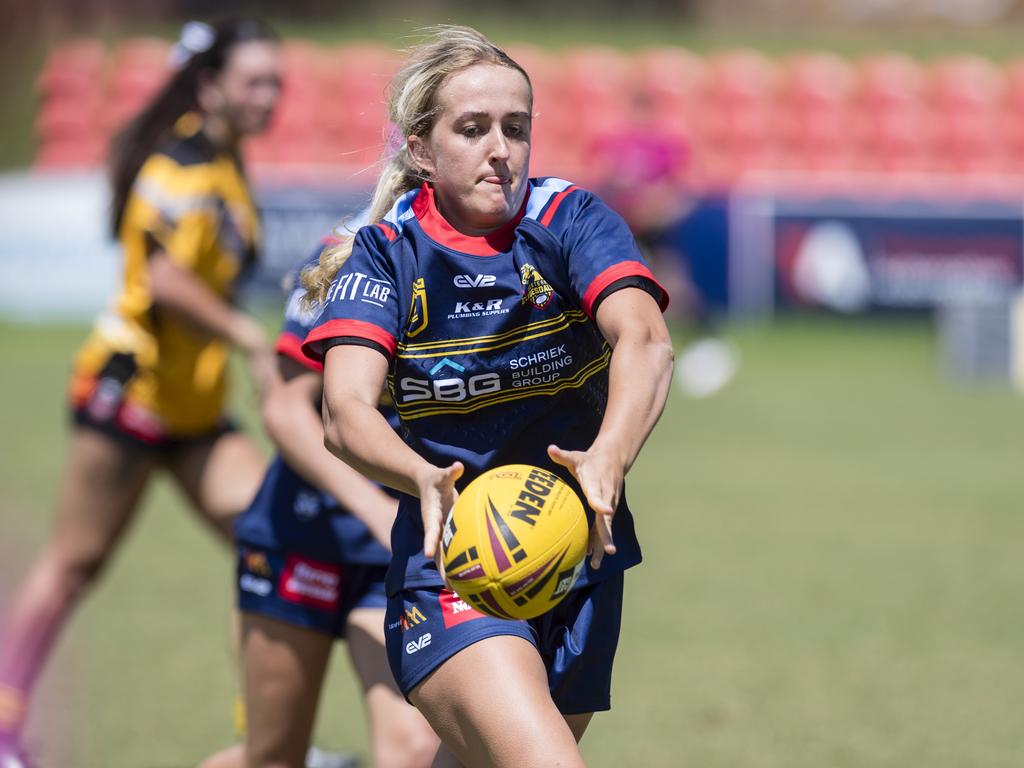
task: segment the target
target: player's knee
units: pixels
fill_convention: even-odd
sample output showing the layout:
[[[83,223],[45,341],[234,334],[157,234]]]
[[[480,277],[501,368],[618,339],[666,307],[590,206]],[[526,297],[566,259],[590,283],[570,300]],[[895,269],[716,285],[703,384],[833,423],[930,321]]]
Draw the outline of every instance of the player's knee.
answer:
[[[46,556],[44,566],[51,589],[61,601],[73,601],[82,595],[101,573],[107,560],[106,553],[77,553],[73,555],[58,553],[51,553]]]

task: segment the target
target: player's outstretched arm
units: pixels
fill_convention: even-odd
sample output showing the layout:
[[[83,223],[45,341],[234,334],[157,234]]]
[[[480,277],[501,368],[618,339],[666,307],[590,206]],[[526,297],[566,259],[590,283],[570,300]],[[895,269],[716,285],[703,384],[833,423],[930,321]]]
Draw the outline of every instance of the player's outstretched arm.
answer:
[[[269,389],[263,403],[262,414],[265,427],[288,465],[307,481],[332,496],[346,509],[362,521],[385,547],[390,548],[390,532],[397,509],[397,502],[372,482],[347,465],[341,464],[324,446],[324,426],[317,409],[322,397],[322,376],[317,372],[306,368],[288,357],[278,356],[280,379]]]
[[[261,327],[252,317],[234,307],[220,296],[192,271],[179,265],[164,250],[158,249],[150,253],[148,263],[151,296],[153,303],[179,320],[207,334],[223,339],[236,347],[247,356],[251,373],[259,391],[263,394],[276,378],[276,368],[273,351]]]
[[[424,550],[427,557],[434,557],[438,549],[442,525],[456,498],[455,482],[461,475],[464,467],[458,462],[444,468],[428,463],[400,439],[376,406],[386,378],[388,367],[387,359],[376,350],[358,345],[339,345],[329,348],[325,356],[323,408],[325,446],[333,453],[365,476],[403,492],[420,498],[425,535]]]
[[[649,294],[639,288],[625,288],[611,294],[598,308],[596,319],[599,328],[613,350],[609,375],[609,398],[599,433],[587,451],[569,451],[557,446],[548,447],[552,460],[568,468],[580,484],[588,504],[596,514],[595,525],[597,541],[592,538],[592,564],[597,568],[604,554],[614,554],[615,548],[611,533],[611,521],[621,493],[623,480],[662,413],[670,386],[674,355],[669,334],[657,303]]]

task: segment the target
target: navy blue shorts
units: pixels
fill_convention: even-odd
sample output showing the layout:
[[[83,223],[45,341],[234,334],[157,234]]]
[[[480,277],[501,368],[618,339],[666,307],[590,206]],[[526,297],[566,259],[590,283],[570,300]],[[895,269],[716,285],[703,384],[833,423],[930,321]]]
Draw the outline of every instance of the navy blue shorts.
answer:
[[[612,667],[620,631],[624,576],[621,572],[600,582],[574,591],[552,610],[531,621],[512,621],[491,617],[475,610],[449,590],[438,587],[405,590],[388,599],[385,632],[388,657],[392,672],[405,697],[432,672],[452,656],[475,642],[494,636],[510,635],[524,638],[536,647],[547,669],[551,696],[559,711],[566,715],[609,710]]]
[[[237,583],[238,607],[240,611],[266,616],[293,625],[343,639],[348,615],[356,608],[385,608],[387,601],[384,582],[387,566],[331,563],[315,560],[296,553],[257,547],[240,542],[238,546]]]

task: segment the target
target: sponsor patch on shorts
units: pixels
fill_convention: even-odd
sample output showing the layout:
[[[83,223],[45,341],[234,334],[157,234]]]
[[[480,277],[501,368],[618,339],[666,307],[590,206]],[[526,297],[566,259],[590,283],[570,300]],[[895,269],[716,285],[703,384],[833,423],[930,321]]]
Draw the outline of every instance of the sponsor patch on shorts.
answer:
[[[473,608],[452,591],[444,589],[439,596],[439,600],[445,627],[450,628],[469,620],[486,617],[483,613]]]
[[[278,592],[285,599],[295,603],[312,606],[326,610],[334,610],[338,607],[341,595],[341,567],[291,555],[287,559],[279,581]]]

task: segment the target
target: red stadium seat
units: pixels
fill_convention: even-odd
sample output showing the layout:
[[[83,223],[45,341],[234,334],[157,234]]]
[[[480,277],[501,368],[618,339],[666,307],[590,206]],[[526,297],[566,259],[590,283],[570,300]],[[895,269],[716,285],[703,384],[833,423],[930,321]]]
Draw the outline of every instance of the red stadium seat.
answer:
[[[633,89],[648,93],[658,111],[673,112],[693,108],[699,99],[708,72],[703,58],[683,48],[662,47],[642,50],[634,55],[634,72]]]
[[[998,172],[1002,163],[1002,135],[999,124],[1005,87],[1002,71],[991,61],[982,57],[961,55],[938,60],[931,66],[928,87],[929,104],[933,117],[933,153],[937,170],[959,173]]]
[[[107,132],[101,117],[106,88],[106,70],[103,46],[96,40],[77,40],[57,47],[50,54],[38,81],[41,99],[35,122],[35,129],[40,142],[35,164],[41,167],[82,167],[100,162],[107,139]]]
[[[867,170],[897,172],[920,172],[929,170],[932,164],[930,152],[932,125],[925,98],[925,76],[920,65],[911,57],[898,53],[887,53],[867,57],[860,62],[859,73],[854,100],[857,113],[852,125],[856,138],[856,152],[862,160],[862,166]]]
[[[170,46],[165,40],[149,37],[141,37],[122,42],[117,48],[112,61],[109,90],[103,109],[102,123],[109,134],[118,131],[141,110],[164,84],[171,73],[169,62]]]
[[[630,85],[632,80],[631,61],[627,56],[612,48],[596,46],[571,48],[564,53],[562,59],[565,87],[564,94],[567,108],[571,110],[574,131],[584,143],[591,138],[608,130],[618,122],[630,99]]]
[[[42,106],[36,118],[35,129],[42,142],[70,140],[83,140],[104,135],[99,129],[98,121],[101,104],[99,98],[92,96],[84,99],[51,99]]]
[[[324,161],[354,170],[374,166],[384,153],[387,125],[386,103],[388,83],[401,62],[397,53],[383,46],[366,44],[347,45],[327,51],[321,64],[320,81],[320,99],[317,110],[323,129],[323,144],[320,152]]]
[[[104,159],[106,150],[106,143],[96,138],[84,140],[62,140],[44,143],[40,147],[35,160],[34,167],[44,169],[81,169],[94,168],[101,165]]]
[[[694,124],[696,148],[695,155],[707,153],[710,166],[725,170],[724,177],[730,179],[751,169],[777,166],[778,145],[777,134],[778,123],[777,102],[779,77],[776,62],[755,51],[740,50],[721,53],[710,58],[702,112]],[[721,177],[723,172],[716,170],[715,175]]]
[[[1024,57],[1008,61],[1003,67],[1004,81],[1004,92],[1001,100],[998,126],[1005,155],[1006,171],[1013,173],[1024,174]]]
[[[98,41],[90,39],[81,39],[62,44],[50,52],[43,69],[37,81],[37,86],[44,99],[70,94],[78,95],[85,92],[97,92],[103,89],[105,69],[105,56],[103,47]]]
[[[850,167],[853,142],[850,129],[851,107],[854,83],[854,70],[847,61],[835,55],[821,52],[796,54],[783,61],[779,100],[780,109],[778,128],[782,148],[791,160],[786,165],[813,170],[844,170]]]

